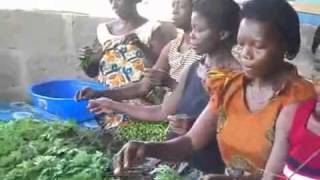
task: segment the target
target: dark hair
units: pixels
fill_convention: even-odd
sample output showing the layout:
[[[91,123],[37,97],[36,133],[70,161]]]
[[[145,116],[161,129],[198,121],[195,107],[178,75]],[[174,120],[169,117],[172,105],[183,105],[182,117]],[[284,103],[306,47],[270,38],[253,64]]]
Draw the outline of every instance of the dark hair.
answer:
[[[311,49],[312,49],[312,53],[315,54],[318,47],[320,43],[320,24],[317,28],[316,32],[315,32],[313,41]]]
[[[232,0],[194,0],[193,3],[193,11],[197,12],[205,17],[206,17],[207,21],[212,28],[215,28],[220,31],[226,31],[230,32],[230,36],[227,40],[232,42],[233,45],[236,41],[236,39],[238,31],[240,19],[240,8],[238,4]]]
[[[279,32],[285,42],[287,47],[286,51],[286,58],[291,60],[295,58],[299,51],[300,47],[300,33],[299,20],[298,16],[296,12],[286,0],[252,0],[244,3],[242,13],[242,18],[247,18],[254,19],[260,21],[269,22],[273,24]]]

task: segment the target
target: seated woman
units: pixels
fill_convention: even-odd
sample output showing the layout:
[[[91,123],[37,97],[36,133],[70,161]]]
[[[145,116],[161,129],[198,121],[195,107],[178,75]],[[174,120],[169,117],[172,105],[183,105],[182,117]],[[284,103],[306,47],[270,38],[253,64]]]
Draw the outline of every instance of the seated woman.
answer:
[[[209,101],[209,97],[204,87],[204,83],[208,69],[241,69],[238,63],[233,57],[231,53],[231,49],[235,42],[237,32],[239,23],[239,14],[240,8],[233,0],[197,0],[194,4],[191,23],[192,24],[191,41],[192,48],[199,54],[206,54],[205,58],[200,62],[193,63],[179,82],[178,86],[170,96],[166,96],[163,104],[154,106],[135,106],[127,103],[119,102],[106,98],[100,98],[90,101],[89,106],[90,110],[99,114],[111,111],[122,112],[127,114],[134,119],[145,121],[151,121],[155,122],[165,120],[169,115],[180,114],[186,114],[190,117],[189,124],[192,124],[203,110]],[[217,147],[216,142],[212,142],[193,154],[193,166],[207,173],[222,173],[224,170]],[[184,134],[187,130],[174,123],[171,127],[171,137],[175,137]]]
[[[149,103],[144,102],[144,104],[161,104],[162,100],[161,95],[161,86],[167,87],[171,90],[175,88],[183,71],[187,68],[194,62],[199,60],[202,57],[196,54],[190,47],[189,43],[190,39],[189,35],[191,28],[190,22],[192,9],[192,0],[172,0],[173,14],[173,22],[175,26],[183,30],[185,33],[179,33],[177,38],[173,40],[164,47],[156,63],[152,69],[145,69],[142,80],[132,83],[127,84],[126,86],[100,91],[96,91],[90,88],[86,88],[78,92],[75,99],[94,99],[100,97],[108,97],[118,101],[138,98],[143,97],[144,100],[147,99]],[[104,119],[105,128],[112,127],[122,124],[122,122],[128,120],[127,116],[114,116],[107,115]]]
[[[192,4],[192,0],[172,0],[173,16],[173,24],[178,28],[184,31],[178,34],[177,38],[173,40],[164,47],[156,63],[152,69],[145,69],[144,76],[141,81],[129,84],[125,86],[114,89],[110,89],[103,91],[96,91],[90,88],[86,88],[79,92],[76,99],[92,99],[100,97],[108,97],[118,101],[132,99],[145,96],[152,95],[152,89],[158,86],[163,86],[168,87],[171,91],[175,88],[180,78],[182,73],[194,62],[200,60],[201,56],[196,54],[190,47],[190,39],[189,35],[191,30],[191,22]]]
[[[93,47],[94,49],[87,47],[80,50],[79,57],[82,61],[87,61],[89,62],[82,63],[84,72],[91,77],[96,77],[100,82],[105,84],[111,88],[119,87],[131,82],[140,80],[142,76],[145,67],[152,67],[155,63],[159,55],[161,50],[168,42],[174,38],[175,32],[175,29],[173,34],[167,26],[162,25],[158,22],[148,20],[139,15],[137,11],[136,4],[142,0],[110,0],[113,9],[118,16],[118,19],[108,23],[102,23],[97,26],[97,41]]]
[[[143,77],[144,69],[148,67],[152,67],[155,63],[159,55],[162,48],[171,40],[175,37],[172,32],[177,32],[171,30],[166,26],[162,25],[158,22],[154,21],[149,21],[138,14],[136,4],[142,0],[110,0],[113,9],[118,16],[118,19],[108,23],[102,23],[97,26],[97,39],[99,43],[96,42],[93,49],[87,47],[82,49],[80,52],[80,58],[82,62],[82,67],[86,74],[91,77],[95,77],[100,82],[107,85],[108,88],[112,89],[124,86],[131,82],[139,81]],[[139,99],[136,103],[155,103],[161,101],[165,91],[160,89],[158,91],[154,91],[154,95],[140,101]],[[128,118],[122,114],[113,113],[103,117],[101,121],[122,121]]]
[[[287,107],[284,113],[285,117],[280,119],[276,124],[274,145],[266,167],[263,180],[281,179],[302,180],[316,180],[320,179],[320,100],[319,95],[320,91],[319,86],[316,86],[316,90],[319,98],[312,99],[304,102],[291,105]]]
[[[298,75],[296,68],[283,59],[293,59],[299,51],[300,44],[299,23],[298,15],[286,0],[251,0],[244,4],[238,37],[238,44],[241,48],[241,57],[239,61],[243,69],[242,73],[219,71],[210,72],[207,82],[208,88],[211,95],[211,100],[205,109],[200,115],[190,130],[183,136],[164,142],[128,142],[117,155],[117,166],[114,170],[115,174],[120,174],[146,157],[153,157],[165,160],[178,161],[187,160],[192,157],[192,152],[202,148],[217,139],[223,160],[226,165],[226,175],[212,175],[210,179],[234,179],[245,178],[250,179],[261,178],[262,171],[265,167],[273,145],[274,137],[274,127],[277,121],[285,117],[286,106],[316,97],[313,85]]]

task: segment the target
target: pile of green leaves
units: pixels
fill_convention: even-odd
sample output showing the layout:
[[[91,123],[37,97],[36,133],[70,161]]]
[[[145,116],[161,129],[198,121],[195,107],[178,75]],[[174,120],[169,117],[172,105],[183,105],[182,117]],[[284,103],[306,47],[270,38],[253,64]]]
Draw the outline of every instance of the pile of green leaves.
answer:
[[[87,180],[96,179],[94,180],[110,179],[112,162],[112,153],[107,151],[103,151],[103,144],[97,138],[96,132],[86,129],[79,128],[75,123],[69,122],[47,122],[28,119],[24,120],[5,122],[0,122],[0,180],[45,180],[57,179],[62,180],[66,179],[71,180]]]
[[[178,173],[178,172],[166,165],[161,165],[154,170],[155,174],[155,176],[154,180],[182,180],[182,178]]]
[[[119,127],[118,130],[117,134],[120,140],[125,142],[130,140],[145,141],[164,141],[166,137],[167,130],[168,124],[163,122],[159,123],[139,122],[130,121],[127,125]]]

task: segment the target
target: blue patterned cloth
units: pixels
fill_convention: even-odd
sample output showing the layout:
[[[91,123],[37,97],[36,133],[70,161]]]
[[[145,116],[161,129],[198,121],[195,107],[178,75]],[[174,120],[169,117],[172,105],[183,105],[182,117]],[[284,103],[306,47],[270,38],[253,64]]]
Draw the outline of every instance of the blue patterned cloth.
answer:
[[[26,102],[20,101],[18,102],[0,102],[0,121],[4,121],[17,120],[22,119],[29,118],[48,121],[52,121],[61,120],[60,118],[41,109],[37,108]],[[90,128],[97,128],[99,127],[96,121],[94,119],[90,121],[81,122],[80,125],[83,126]]]

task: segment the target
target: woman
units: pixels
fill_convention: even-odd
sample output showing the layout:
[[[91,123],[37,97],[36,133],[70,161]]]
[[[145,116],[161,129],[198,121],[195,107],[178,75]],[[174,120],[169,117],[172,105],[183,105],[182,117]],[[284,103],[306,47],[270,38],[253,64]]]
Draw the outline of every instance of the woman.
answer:
[[[275,128],[275,138],[273,147],[264,174],[263,180],[282,179],[286,179],[297,180],[301,179],[306,180],[313,180],[320,179],[320,100],[319,95],[320,91],[318,78],[314,78],[316,79],[313,81],[317,95],[317,98],[311,99],[304,102],[293,104],[285,108],[285,117],[277,122]]]
[[[177,38],[164,47],[156,63],[152,69],[145,69],[144,72],[143,77],[139,82],[130,83],[125,86],[110,89],[103,91],[96,91],[90,88],[85,88],[77,93],[76,98],[77,100],[84,99],[94,99],[100,97],[108,97],[118,101],[138,98],[142,98],[137,103],[144,104],[159,104],[163,101],[162,94],[166,88],[162,87],[168,87],[170,91],[175,88],[178,81],[183,71],[194,62],[200,59],[200,56],[196,55],[193,50],[190,49],[189,40],[189,33],[191,28],[190,21],[192,9],[192,0],[173,0],[172,4],[173,8],[173,21],[175,26],[183,30],[185,32],[179,34]],[[128,120],[128,117],[117,114],[120,116],[112,116],[110,114],[103,119],[106,128],[124,124],[121,122]],[[135,105],[138,101],[134,101]]]
[[[83,69],[88,76],[97,78],[98,81],[104,84],[111,89],[121,87],[131,82],[139,81],[142,77],[145,68],[153,66],[160,53],[161,49],[173,38],[172,33],[158,22],[147,20],[138,14],[136,6],[140,0],[110,0],[113,9],[118,16],[116,20],[106,23],[99,24],[97,28],[97,39],[99,43],[94,45],[94,50],[87,48],[82,49],[80,53],[80,57]],[[122,114],[113,113],[103,118],[107,121],[122,121],[128,118]],[[162,99],[163,93],[156,93],[156,95],[138,103],[144,103],[158,101],[158,99]]]
[[[209,101],[209,97],[206,92],[203,85],[207,72],[208,68],[221,69],[240,69],[239,65],[231,54],[231,49],[235,42],[237,32],[239,23],[239,14],[240,8],[233,0],[199,0],[194,3],[192,18],[192,31],[190,35],[192,48],[199,54],[207,54],[202,62],[196,62],[192,64],[186,73],[179,82],[178,86],[172,94],[166,97],[163,104],[156,106],[134,106],[127,103],[117,102],[106,98],[102,98],[95,100],[91,100],[89,106],[90,110],[99,114],[113,110],[117,112],[123,112],[138,120],[147,121],[162,121],[166,119],[168,115],[181,114],[187,114],[190,118],[188,123],[192,124],[204,108]],[[220,157],[215,142],[212,142],[197,151],[197,153],[194,153],[192,162],[194,166],[202,170],[207,173],[218,172],[223,171],[223,164],[219,161]],[[183,135],[187,130],[177,123],[171,122],[171,126],[172,136]]]
[[[173,40],[164,47],[156,63],[152,69],[145,69],[144,76],[142,80],[128,85],[123,87],[101,91],[96,91],[92,89],[88,88],[84,89],[77,94],[77,99],[92,99],[100,97],[108,97],[118,101],[136,98],[138,97],[147,96],[149,95],[151,90],[157,86],[163,86],[168,87],[171,91],[175,88],[181,76],[185,69],[189,67],[192,63],[199,60],[201,56],[195,54],[195,53],[190,47],[190,39],[189,35],[191,30],[191,26],[192,0],[172,0],[173,16],[173,22],[176,27],[183,30],[183,33],[179,33],[177,38]]]
[[[305,80],[297,74],[296,68],[283,59],[293,59],[299,51],[300,44],[299,23],[297,14],[291,6],[284,0],[251,0],[244,4],[242,12],[242,18],[238,35],[238,44],[241,49],[241,57],[239,61],[243,69],[243,73],[223,72],[212,72],[207,81],[209,92],[212,92],[210,102],[187,134],[172,140],[163,143],[149,142],[131,142],[125,145],[119,153],[115,173],[120,174],[127,168],[147,157],[154,157],[166,160],[179,161],[191,158],[192,152],[201,148],[217,138],[221,153],[226,166],[226,175],[215,175],[210,178],[223,179],[246,178],[250,179],[261,178],[261,172],[265,167],[273,144],[275,123],[284,116],[283,107],[290,104],[313,98],[315,94],[312,84]]]
[[[275,132],[275,142],[265,170],[263,180],[283,179],[300,180],[300,179],[307,180],[315,180],[320,179],[320,117],[319,119],[320,111],[320,104],[318,99],[312,99],[305,102],[291,105],[286,108],[286,116],[277,122]]]
[[[94,50],[88,47],[81,49],[79,57],[83,61],[90,61],[83,64],[83,69],[88,76],[95,77],[102,83],[106,83],[110,88],[122,86],[129,82],[139,80],[145,67],[152,67],[160,53],[161,50],[173,37],[168,30],[158,22],[150,21],[139,15],[137,11],[136,4],[142,0],[110,0],[113,9],[119,18],[108,23],[102,23],[97,26],[97,40],[99,43],[94,45]]]

